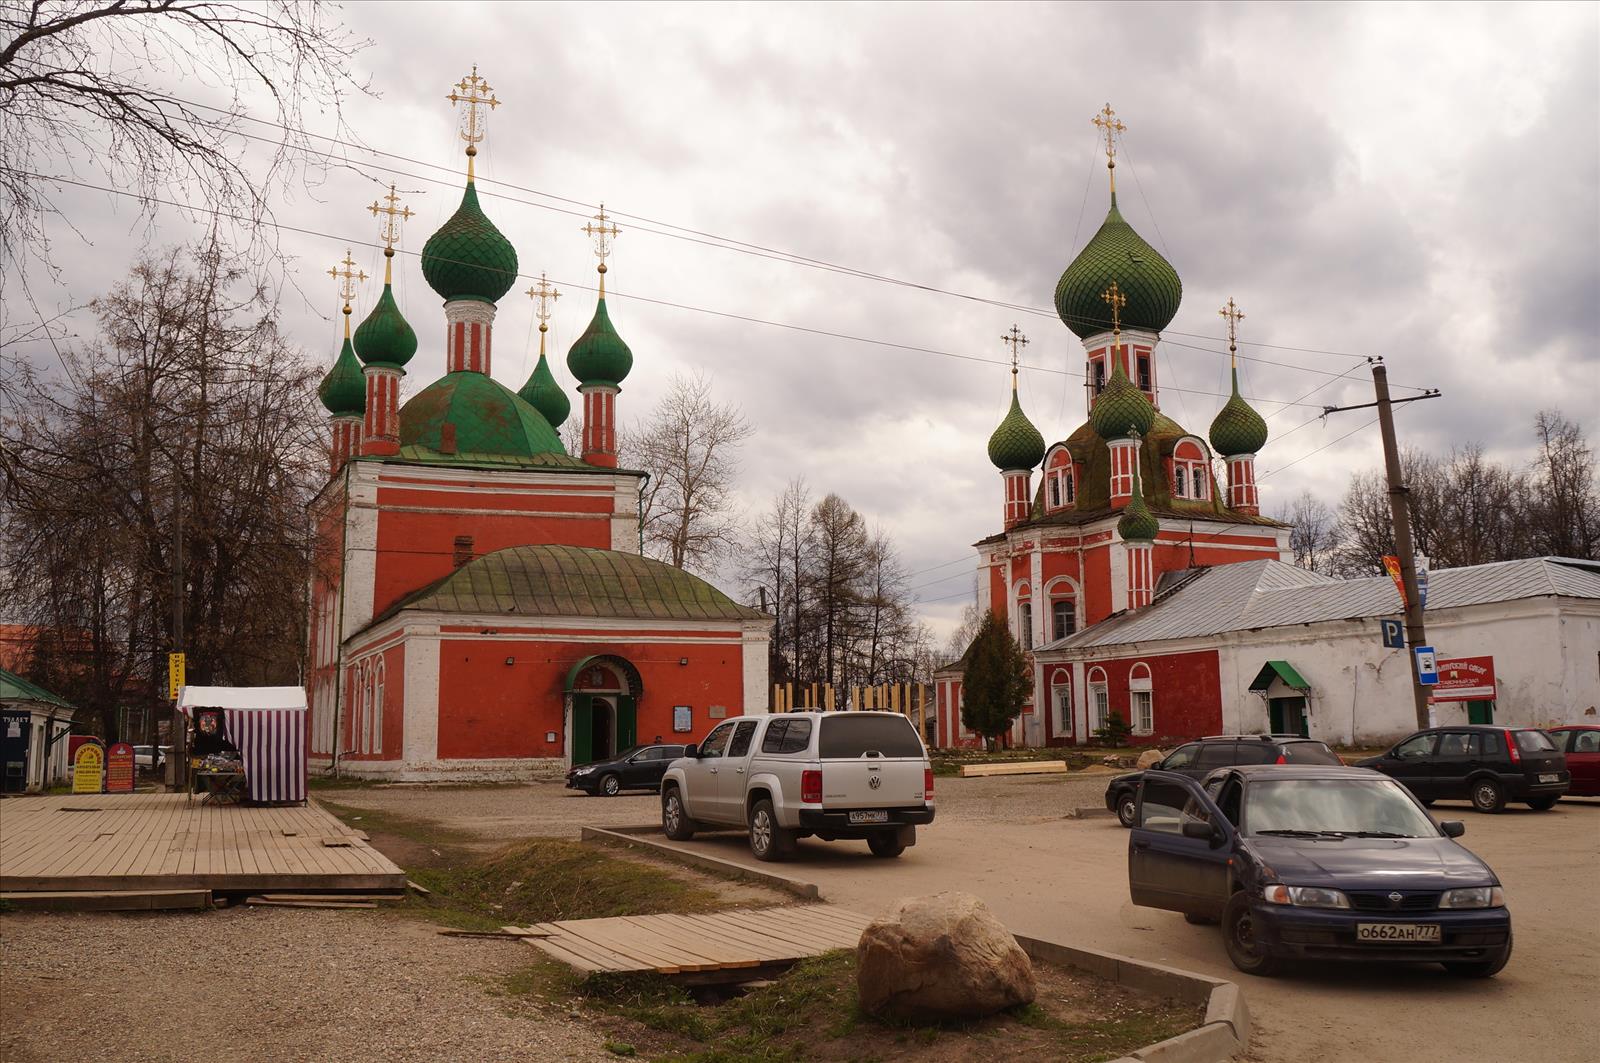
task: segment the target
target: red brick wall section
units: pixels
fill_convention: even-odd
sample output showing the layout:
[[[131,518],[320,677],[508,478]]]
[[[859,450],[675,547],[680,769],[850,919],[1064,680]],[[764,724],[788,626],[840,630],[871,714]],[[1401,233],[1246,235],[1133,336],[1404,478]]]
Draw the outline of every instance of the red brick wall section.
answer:
[[[640,742],[650,742],[658,733],[667,742],[699,741],[714,725],[707,711],[712,704],[726,707],[728,717],[743,714],[742,644],[736,634],[726,641],[715,643],[546,642],[529,640],[444,638],[440,647],[440,713],[437,750],[441,759],[512,757],[561,757],[564,752],[564,687],[567,674],[577,660],[594,654],[612,654],[630,661],[640,672],[644,690],[637,707],[637,734]],[[691,705],[694,731],[686,734],[672,732],[674,705]],[[555,731],[556,741],[546,742],[546,733]]]
[[[1154,731],[1152,735],[1134,736],[1133,743],[1169,746],[1175,742],[1222,732],[1219,653],[1213,649],[1174,654],[1120,657],[1085,662],[1085,676],[1096,665],[1106,672],[1111,709],[1130,720],[1129,676],[1134,665],[1141,662],[1149,666],[1153,696]]]

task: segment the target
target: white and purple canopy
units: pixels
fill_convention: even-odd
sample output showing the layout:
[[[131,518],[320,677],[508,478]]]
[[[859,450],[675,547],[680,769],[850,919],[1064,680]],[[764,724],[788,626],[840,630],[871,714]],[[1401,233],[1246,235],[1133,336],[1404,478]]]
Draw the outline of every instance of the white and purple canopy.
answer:
[[[306,697],[303,687],[235,687],[185,686],[180,691],[177,709],[190,716],[195,710],[215,709],[223,711],[227,737],[240,752],[246,774],[249,799],[261,802],[305,801],[307,796]]]

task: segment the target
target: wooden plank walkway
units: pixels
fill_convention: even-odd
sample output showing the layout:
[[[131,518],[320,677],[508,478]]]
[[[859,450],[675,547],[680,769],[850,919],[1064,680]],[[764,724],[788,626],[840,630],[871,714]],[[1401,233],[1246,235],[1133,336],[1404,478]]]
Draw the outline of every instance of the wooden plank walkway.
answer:
[[[405,890],[405,872],[367,844],[366,834],[348,827],[316,805],[260,808],[204,804],[180,794],[159,794],[47,796],[7,799],[0,803],[0,892],[206,889],[218,891],[246,891]]]
[[[789,963],[835,949],[855,947],[870,918],[829,904],[751,909],[696,915],[645,915],[533,924],[526,942],[584,973],[652,971],[667,975],[691,974]]]

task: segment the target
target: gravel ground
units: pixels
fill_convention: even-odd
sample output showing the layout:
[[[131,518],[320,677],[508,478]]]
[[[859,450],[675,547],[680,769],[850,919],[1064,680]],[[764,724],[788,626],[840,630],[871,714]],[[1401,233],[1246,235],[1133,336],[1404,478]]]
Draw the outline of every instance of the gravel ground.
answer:
[[[545,1060],[576,1061],[612,1060],[600,1033],[560,1012],[491,995],[495,980],[530,965],[530,949],[525,944],[441,937],[430,926],[377,911],[240,908],[205,913],[140,915],[10,913],[0,918],[0,998],[0,1059],[8,1063],[55,1063],[98,1051],[128,1063],[167,1061]]]

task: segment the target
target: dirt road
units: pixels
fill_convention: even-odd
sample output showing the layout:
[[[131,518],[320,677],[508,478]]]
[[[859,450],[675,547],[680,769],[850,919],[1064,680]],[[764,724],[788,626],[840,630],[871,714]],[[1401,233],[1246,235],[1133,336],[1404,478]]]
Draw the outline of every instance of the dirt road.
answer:
[[[939,819],[899,861],[876,861],[861,843],[801,842],[799,857],[783,871],[819,885],[827,899],[869,913],[900,896],[959,888],[982,896],[1015,931],[1139,957],[1242,982],[1257,1021],[1255,1058],[1272,1062],[1322,1063],[1400,1059],[1446,1063],[1485,1057],[1514,1061],[1586,1061],[1600,1058],[1600,1029],[1588,1020],[1600,1004],[1600,801],[1564,802],[1546,814],[1513,807],[1497,817],[1472,814],[1465,805],[1438,804],[1435,813],[1467,822],[1466,844],[1490,863],[1507,887],[1516,929],[1516,954],[1502,975],[1487,981],[1459,980],[1434,967],[1327,966],[1276,979],[1248,978],[1228,965],[1216,928],[1190,926],[1175,914],[1135,907],[1126,898],[1126,833],[1111,819],[1062,819],[1071,808],[1099,805],[1105,778],[939,779]],[[438,816],[461,828],[496,834],[576,833],[578,826],[653,822],[657,813],[653,796],[587,800],[552,786],[446,792],[391,789],[342,792],[337,801],[414,815]],[[684,846],[755,865],[741,836],[710,836]]]

